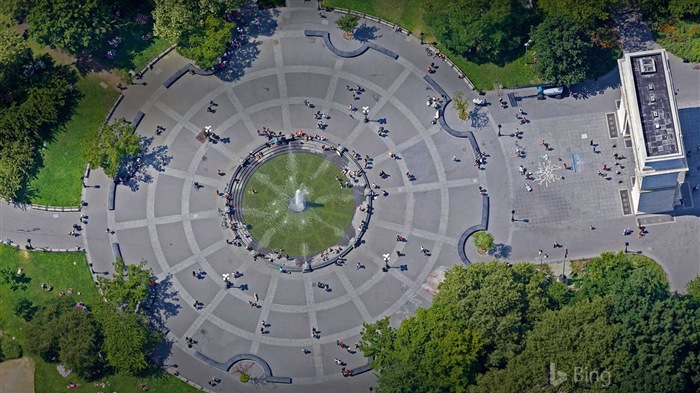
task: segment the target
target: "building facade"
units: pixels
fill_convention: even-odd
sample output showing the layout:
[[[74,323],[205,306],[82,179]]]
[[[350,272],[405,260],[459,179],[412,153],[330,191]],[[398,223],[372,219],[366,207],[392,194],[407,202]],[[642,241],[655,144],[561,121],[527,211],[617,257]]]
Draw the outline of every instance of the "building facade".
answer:
[[[681,199],[680,186],[684,182],[688,167],[675,97],[675,93],[667,52],[663,49],[624,54],[623,58],[618,60],[622,95],[617,114],[618,128],[631,140],[634,153],[635,168],[631,193],[631,200],[635,214],[649,214],[671,212]]]

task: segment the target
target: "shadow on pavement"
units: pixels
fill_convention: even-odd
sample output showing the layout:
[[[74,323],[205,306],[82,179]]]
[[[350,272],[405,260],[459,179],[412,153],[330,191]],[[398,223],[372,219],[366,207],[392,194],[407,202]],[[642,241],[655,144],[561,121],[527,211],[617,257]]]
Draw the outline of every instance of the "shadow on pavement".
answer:
[[[151,288],[150,298],[145,310],[149,316],[152,323],[157,330],[163,333],[167,332],[166,322],[170,318],[178,314],[182,306],[178,303],[179,297],[177,291],[173,290],[172,285],[172,275],[170,274]]]
[[[369,26],[365,23],[356,28],[353,34],[353,38],[363,43],[383,37],[381,35],[376,35],[376,32],[380,30],[378,26]]]
[[[607,89],[618,89],[621,85],[618,67],[614,67],[612,70],[602,77],[596,79],[584,81],[583,83],[577,84],[571,87],[570,90],[575,99],[584,99],[604,93]]]
[[[227,66],[219,70],[216,75],[222,80],[231,81],[236,81],[241,79],[245,74],[246,69],[250,68],[252,64],[258,57],[260,53],[260,46],[262,41],[256,39],[262,36],[267,37],[272,36],[277,29],[278,25],[275,18],[280,12],[276,9],[265,9],[259,10],[257,4],[253,3],[248,3],[240,8],[240,11],[235,19],[236,25],[241,29],[236,29],[233,34],[233,42],[241,45],[231,51],[228,58],[223,59],[228,62]]]
[[[141,183],[151,183],[154,177],[148,173],[148,167],[160,172],[164,171],[164,167],[168,165],[173,157],[166,154],[169,148],[165,145],[151,147],[155,137],[141,137],[142,152],[135,158],[129,157],[119,172],[118,177],[123,185],[127,186],[132,191],[138,191]]]

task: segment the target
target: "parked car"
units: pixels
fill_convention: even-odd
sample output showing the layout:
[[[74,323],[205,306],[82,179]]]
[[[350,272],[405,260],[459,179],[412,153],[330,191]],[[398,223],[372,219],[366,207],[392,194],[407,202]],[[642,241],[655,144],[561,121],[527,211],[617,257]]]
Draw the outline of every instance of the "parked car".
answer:
[[[541,98],[539,99],[543,99],[545,95],[546,96],[555,98],[559,99],[563,97],[564,93],[565,87],[562,86],[558,87],[553,87],[545,89],[542,86],[538,87],[538,94]]]

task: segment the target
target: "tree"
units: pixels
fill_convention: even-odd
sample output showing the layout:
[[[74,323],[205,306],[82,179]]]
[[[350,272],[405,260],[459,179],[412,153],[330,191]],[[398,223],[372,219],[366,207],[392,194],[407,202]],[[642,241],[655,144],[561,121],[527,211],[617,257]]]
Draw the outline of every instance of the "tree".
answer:
[[[58,341],[59,353],[59,359],[80,376],[85,377],[90,377],[93,371],[101,362],[99,354],[102,342],[101,333],[92,313],[82,308],[73,307],[72,309],[68,310],[61,315],[57,329],[59,333]]]
[[[699,304],[700,304],[700,275],[698,275],[687,283],[686,286],[687,293],[689,297]]]
[[[491,61],[501,64],[515,56],[521,48],[527,32],[526,28],[533,15],[532,7],[519,0],[447,0],[426,2],[426,15],[431,15],[426,20],[427,25],[436,34],[438,41],[446,46],[450,50],[471,60],[480,62]]]
[[[571,19],[551,17],[547,17],[543,22],[533,29],[531,36],[534,42],[536,53],[535,68],[542,78],[555,83],[569,86],[582,81],[586,78],[589,72],[590,56],[592,45],[588,36],[584,29]]]
[[[236,8],[243,4],[243,0],[155,0],[153,13],[154,21],[154,34],[170,42],[176,43],[180,44],[183,36],[194,33],[200,22],[205,20],[209,17],[222,18],[223,14]]]
[[[85,158],[94,168],[98,167],[102,167],[107,175],[113,178],[116,178],[123,161],[128,156],[133,156],[137,154],[141,151],[140,139],[139,135],[134,132],[134,128],[123,120],[118,120],[113,123],[106,125],[96,130],[91,130],[88,135],[89,142],[84,152]]]
[[[547,311],[557,309],[563,300],[552,296],[559,288],[566,290],[566,286],[557,282],[546,268],[524,263],[509,268],[505,263],[475,263],[468,267],[457,266],[447,271],[445,281],[441,283],[432,305],[426,309],[419,309],[414,317],[407,319],[396,329],[390,327],[388,317],[373,324],[365,324],[361,337],[360,348],[365,356],[373,358],[372,366],[378,371],[380,390],[384,392],[463,392],[475,383],[478,373],[489,369],[502,367],[521,350],[522,342],[532,327]]]
[[[115,308],[112,304],[106,303],[99,306],[96,310],[97,318],[101,326],[104,337],[103,347],[109,365],[121,372],[132,374],[140,373],[149,367],[148,353],[160,340],[160,336],[153,332],[149,331],[147,320],[143,315]]]
[[[48,360],[59,355],[60,348],[59,341],[62,323],[61,320],[62,316],[72,309],[74,304],[68,297],[55,297],[38,310],[31,322],[27,327],[27,338],[26,343],[27,349],[30,353],[41,356],[43,359]]]
[[[483,231],[479,231],[473,235],[473,241],[479,252],[483,254],[494,247],[494,240],[493,235],[487,232]]]
[[[155,4],[153,12],[154,24],[154,34],[170,42],[176,43],[179,42],[181,35],[190,29],[192,25],[196,23],[198,15],[196,6],[197,0],[155,0]]]
[[[463,93],[460,91],[455,91],[452,98],[454,107],[458,113],[458,117],[462,120],[466,120],[468,114],[467,109],[468,111],[468,101],[463,98]]]
[[[396,332],[389,324],[389,318],[386,317],[372,324],[363,323],[363,328],[359,348],[366,357],[372,358],[372,367],[380,369],[386,365],[385,358],[393,349]]]
[[[612,302],[610,320],[621,327],[616,343],[617,350],[626,354],[626,360],[619,365],[619,376],[615,381],[615,391],[644,391],[650,388],[657,392],[694,391],[700,387],[700,375],[692,370],[700,370],[700,313],[698,303],[690,296],[671,295],[665,274],[659,265],[645,257],[620,253],[605,253],[589,261],[581,273],[573,277],[574,284],[577,289],[574,305],[604,297]]]
[[[110,7],[100,0],[83,0],[78,3],[70,0],[35,0],[27,17],[27,21],[31,27],[31,34],[42,44],[60,47],[76,55],[87,48],[98,46],[104,39],[109,29],[110,13]]]
[[[700,2],[695,1],[679,0],[670,0],[668,7],[671,16],[676,18],[683,19],[688,18],[686,19],[697,18],[700,14]]]
[[[617,11],[625,2],[621,0],[539,0],[536,5],[543,10],[546,16],[556,19],[564,19],[573,21],[579,26],[590,31],[603,25],[610,17],[611,12]]]
[[[139,304],[147,299],[150,286],[150,282],[153,277],[153,270],[144,268],[147,263],[144,259],[137,265],[127,265],[123,260],[118,258],[113,264],[115,272],[112,279],[104,277],[98,277],[98,282],[102,290],[104,297],[116,307],[125,309],[126,311],[135,312]]]
[[[22,87],[23,81],[21,77],[23,67],[27,66],[33,59],[32,51],[27,45],[26,41],[11,29],[4,28],[0,30],[0,108],[13,101],[17,90]]]
[[[433,304],[455,304],[454,314],[464,321],[464,329],[478,333],[484,348],[480,361],[484,368],[501,367],[520,350],[523,338],[545,311],[557,309],[568,300],[560,289],[565,285],[555,280],[547,266],[541,266],[523,263],[510,267],[503,263],[473,263],[469,267],[455,266],[446,272],[445,281],[440,284]]]
[[[596,391],[608,387],[613,378],[620,378],[619,365],[623,364],[626,354],[615,349],[615,343],[621,328],[610,320],[610,302],[601,297],[592,302],[581,303],[578,307],[566,307],[560,310],[546,312],[525,338],[525,349],[512,359],[504,369],[491,370],[479,378],[475,392],[542,391],[558,392],[571,391]],[[575,376],[577,366],[582,370],[598,372],[599,379],[593,382],[577,380]],[[551,384],[551,363],[559,371],[569,375],[557,385]]]
[[[4,336],[0,336],[0,360],[8,360],[17,359],[22,356],[22,349],[20,345],[14,338],[7,335],[2,335]]]
[[[359,17],[355,15],[351,14],[346,14],[341,17],[335,22],[339,29],[348,35],[353,33],[353,31],[357,28],[359,21]]]
[[[231,39],[231,30],[234,25],[220,18],[212,16],[208,16],[204,21],[199,23],[199,28],[190,30],[182,34],[178,45],[180,54],[193,60],[199,67],[208,68],[215,66],[226,49],[228,43]]]

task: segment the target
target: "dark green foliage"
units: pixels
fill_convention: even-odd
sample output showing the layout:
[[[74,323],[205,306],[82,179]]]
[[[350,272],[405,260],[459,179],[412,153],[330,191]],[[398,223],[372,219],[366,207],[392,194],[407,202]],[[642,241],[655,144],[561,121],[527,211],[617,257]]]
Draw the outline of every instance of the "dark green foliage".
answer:
[[[108,3],[101,0],[82,0],[78,2],[71,0],[35,0],[27,17],[27,21],[31,27],[30,32],[42,44],[63,48],[73,54],[77,54],[90,47],[98,45],[105,37],[110,27],[110,14],[111,8]]]
[[[349,14],[345,14],[335,21],[336,24],[340,30],[346,33],[352,33],[357,27],[359,22],[359,18],[357,15]]]
[[[448,271],[430,308],[419,311],[396,328],[391,328],[386,319],[364,326],[360,348],[366,356],[375,356],[373,365],[379,372],[379,389],[385,392],[555,392],[570,391],[669,392],[696,391],[700,388],[700,304],[694,296],[700,278],[690,282],[688,297],[670,293],[663,270],[650,259],[636,255],[604,253],[587,264],[573,279],[574,287],[570,289],[554,280],[547,267],[525,263],[509,267],[502,263],[474,264],[468,267],[456,266]],[[567,377],[554,385],[549,377],[558,378],[556,372],[566,373]]]
[[[102,277],[98,277],[99,284],[102,289],[104,297],[108,301],[116,308],[124,308],[128,311],[135,312],[139,304],[147,299],[150,286],[150,282],[153,276],[153,270],[145,268],[147,263],[144,259],[138,265],[134,264],[127,265],[123,260],[117,259],[113,264],[115,271],[112,278]]]
[[[231,38],[230,33],[226,35],[233,26],[223,20],[224,13],[233,10],[242,4],[243,0],[155,0],[155,6],[153,12],[154,22],[154,34],[170,42],[176,43],[183,51],[183,55],[192,57],[200,66],[206,67],[202,64],[213,64],[213,60],[223,54],[225,45]],[[221,49],[216,55],[212,54],[216,49]]]
[[[466,391],[467,387],[475,382],[477,373],[504,365],[521,350],[522,340],[535,322],[548,310],[557,309],[563,297],[551,296],[565,289],[545,271],[533,265],[522,264],[510,267],[503,263],[477,263],[468,267],[456,266],[447,272],[445,281],[439,286],[439,292],[430,308],[418,311],[417,315],[404,321],[399,328],[393,329],[388,324],[388,319],[381,320],[374,324],[364,326],[360,348],[365,355],[374,357],[373,366],[380,371],[379,381],[381,390],[391,392]]]
[[[141,150],[140,139],[138,134],[134,132],[134,127],[122,120],[118,120],[113,123],[105,125],[95,130],[91,130],[88,135],[88,139],[89,143],[85,146],[84,154],[86,161],[90,163],[93,168],[103,167],[105,173],[112,178],[116,178],[119,170],[126,157],[137,155]]]
[[[38,147],[45,141],[50,140],[55,132],[70,116],[79,94],[70,88],[78,76],[67,67],[56,65],[50,57],[45,55],[34,58],[25,41],[9,30],[3,30],[0,34],[0,197],[8,199],[15,198],[34,168]]]
[[[58,356],[59,350],[59,333],[58,328],[62,315],[71,309],[73,305],[72,301],[66,297],[58,297],[53,299],[45,306],[38,310],[31,322],[27,327],[27,334],[26,347],[27,351],[33,354],[38,355],[47,360]]]
[[[626,3],[622,0],[539,0],[537,3],[538,8],[542,9],[546,16],[557,19],[573,21],[577,25],[587,30],[592,30],[605,24],[610,18],[612,13],[616,11]]]
[[[37,308],[31,301],[24,297],[22,297],[17,300],[13,306],[13,311],[15,315],[19,317],[28,322],[31,321],[34,315],[37,310]]]
[[[598,298],[592,302],[582,302],[576,307],[568,307],[545,313],[524,340],[525,346],[524,350],[512,359],[505,368],[487,372],[479,378],[478,385],[473,391],[478,392],[528,392],[545,391],[549,392],[586,391],[592,388],[604,388],[611,383],[610,379],[612,375],[619,379],[619,365],[623,363],[626,354],[615,349],[616,340],[620,331],[620,326],[611,322],[609,301],[603,298]],[[574,374],[576,367],[604,372],[602,379],[593,383],[575,381]],[[550,385],[550,364],[554,364],[555,369],[567,373],[570,377],[555,387]]]
[[[92,370],[100,364],[99,353],[101,341],[101,335],[96,322],[92,313],[81,307],[76,307],[75,300],[67,297],[59,297],[52,300],[48,305],[37,312],[36,316],[27,328],[27,348],[29,352],[40,356],[48,361],[56,357],[79,375],[83,377],[89,377]]]
[[[535,67],[538,73],[546,80],[551,81],[557,84],[569,86],[582,81],[589,75],[590,55],[592,47],[589,36],[583,28],[574,21],[566,18],[548,17],[534,29],[531,35],[534,42],[535,54]]]
[[[195,61],[198,66],[202,68],[210,68],[217,64],[219,59],[225,51],[227,44],[231,39],[231,31],[234,25],[221,18],[212,16],[208,16],[205,20],[199,23],[199,27],[186,32],[182,35],[178,46],[181,54]]]
[[[690,298],[700,305],[700,276],[698,276],[687,283],[686,286],[687,293]]]
[[[500,64],[513,59],[522,49],[522,44],[527,40],[526,35],[535,15],[532,9],[524,2],[516,0],[445,0],[426,2],[425,6],[427,13],[426,22],[441,43],[451,50],[471,60],[480,62],[489,61]]]
[[[20,344],[16,340],[11,337],[7,336],[2,336],[0,339],[0,361],[5,360],[19,359],[22,355],[22,350]]]
[[[143,315],[136,312],[138,305],[147,299],[153,272],[145,268],[146,260],[137,265],[126,265],[123,260],[117,259],[114,263],[115,272],[112,279],[102,277],[98,278],[104,296],[107,302],[99,305],[95,311],[99,322],[104,339],[102,346],[107,358],[108,363],[117,370],[133,374],[141,373],[149,367],[148,352],[160,342],[161,338],[157,332],[150,331],[147,318]]]
[[[143,315],[117,309],[111,303],[102,304],[96,309],[97,317],[100,323],[104,339],[102,345],[108,364],[118,371],[136,375],[147,369],[150,365],[147,353],[160,342],[161,338],[158,334],[149,330],[147,318]]]
[[[101,362],[99,356],[100,346],[102,342],[101,333],[92,313],[82,309],[74,307],[64,313],[61,317],[59,325],[60,335],[58,340],[59,350],[59,359],[79,375],[83,377],[90,377],[91,371],[97,367]]]

